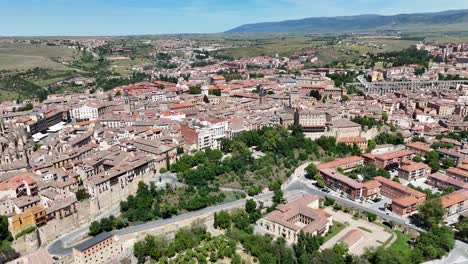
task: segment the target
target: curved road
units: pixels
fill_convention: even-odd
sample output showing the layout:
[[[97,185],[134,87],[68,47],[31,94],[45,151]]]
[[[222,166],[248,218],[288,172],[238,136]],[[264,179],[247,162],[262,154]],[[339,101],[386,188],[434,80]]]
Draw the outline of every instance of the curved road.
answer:
[[[239,207],[244,205],[247,198],[244,198],[236,201],[214,206],[205,208],[200,210],[178,215],[167,219],[161,219],[149,222],[139,225],[132,226],[122,229],[113,231],[114,234],[123,235],[142,231],[185,220],[207,214]],[[49,254],[53,256],[63,256],[71,254],[73,246],[70,245],[75,240],[88,232],[88,225],[81,228],[58,239],[51,243],[48,247]],[[254,199],[259,200],[269,199],[274,196],[272,192],[266,192],[253,197]]]
[[[285,193],[300,192],[306,194],[313,194],[331,198],[347,206],[373,213],[386,220],[415,229],[422,231],[409,223],[406,219],[387,214],[381,211],[364,205],[355,201],[344,198],[332,193],[325,193],[301,179],[306,164],[298,168],[284,187]],[[205,208],[200,210],[179,215],[166,219],[161,219],[134,226],[130,226],[123,229],[113,231],[114,234],[123,235],[138,232],[189,219],[203,215],[239,207],[244,205],[247,197],[239,200],[223,204]],[[48,252],[53,256],[64,256],[72,253],[73,243],[78,239],[84,236],[88,231],[89,225],[85,225],[78,229],[57,239],[48,246]],[[264,200],[273,197],[273,192],[266,192],[253,197],[255,200]],[[118,207],[116,212],[112,212],[112,214],[118,213]]]

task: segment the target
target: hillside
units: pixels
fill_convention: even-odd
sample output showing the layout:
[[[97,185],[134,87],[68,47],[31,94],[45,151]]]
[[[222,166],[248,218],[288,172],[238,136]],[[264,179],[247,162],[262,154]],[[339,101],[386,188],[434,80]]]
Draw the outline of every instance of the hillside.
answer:
[[[279,22],[271,22],[252,24],[247,24],[227,31],[224,33],[314,33],[337,32],[363,32],[387,30],[410,31],[468,31],[468,10],[455,10],[433,13],[403,14],[387,16],[379,15],[365,15],[332,17],[326,17],[308,18],[297,20],[290,20]]]

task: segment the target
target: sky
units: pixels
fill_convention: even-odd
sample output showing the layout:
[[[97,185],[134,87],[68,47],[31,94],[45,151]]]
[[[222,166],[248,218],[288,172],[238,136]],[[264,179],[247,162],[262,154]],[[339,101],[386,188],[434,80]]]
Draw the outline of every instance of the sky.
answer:
[[[372,14],[390,15],[404,13],[433,12],[451,9],[468,9],[468,0],[0,0],[0,36],[90,36],[190,33],[219,33],[244,24],[298,19],[309,17]]]

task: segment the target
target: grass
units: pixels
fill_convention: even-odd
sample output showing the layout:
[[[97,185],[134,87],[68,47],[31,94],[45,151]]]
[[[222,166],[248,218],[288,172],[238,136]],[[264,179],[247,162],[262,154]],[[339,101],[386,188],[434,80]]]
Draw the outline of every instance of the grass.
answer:
[[[372,229],[371,231],[370,229],[360,226],[358,228],[366,232],[371,233],[372,233]]]
[[[410,239],[410,236],[402,233],[403,232],[397,231],[396,232],[397,238],[394,243],[390,245],[389,250],[392,250],[392,252],[395,252],[404,257],[407,258],[409,257],[411,253],[411,249],[408,243]]]
[[[340,232],[347,227],[346,226],[345,224],[339,222],[333,221],[333,225],[330,228],[328,232],[324,237],[324,243],[329,240]]]
[[[39,67],[60,70],[66,70],[70,68],[59,62],[68,62],[72,61],[79,51],[67,48],[42,45],[10,43],[2,43],[0,46],[0,70],[24,70]]]

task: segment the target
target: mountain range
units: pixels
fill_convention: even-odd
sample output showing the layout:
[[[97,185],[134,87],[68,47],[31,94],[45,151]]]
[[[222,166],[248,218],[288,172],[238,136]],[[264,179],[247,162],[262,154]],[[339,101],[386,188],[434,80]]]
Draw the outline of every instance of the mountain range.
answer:
[[[391,30],[412,32],[427,31],[433,32],[444,31],[468,31],[468,9],[464,10],[455,10],[432,13],[422,13],[389,15],[375,15],[375,14],[351,16],[323,17],[317,17],[294,20],[289,20],[278,22],[270,22],[250,24],[246,24],[227,31],[224,33],[316,33],[339,32],[363,32]]]

